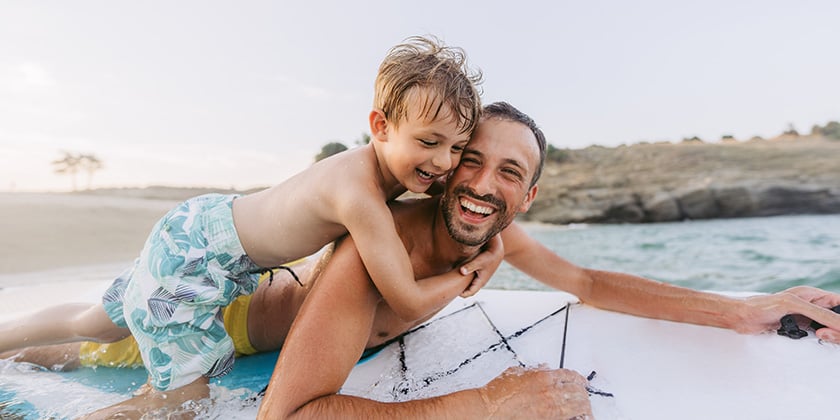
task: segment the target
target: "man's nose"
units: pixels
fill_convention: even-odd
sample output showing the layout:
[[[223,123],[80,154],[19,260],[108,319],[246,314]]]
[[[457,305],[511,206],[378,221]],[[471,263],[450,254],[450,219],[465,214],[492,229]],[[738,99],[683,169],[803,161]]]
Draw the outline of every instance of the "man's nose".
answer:
[[[492,172],[486,169],[485,167],[480,170],[474,172],[473,176],[468,184],[471,189],[478,195],[483,195],[492,193]]]

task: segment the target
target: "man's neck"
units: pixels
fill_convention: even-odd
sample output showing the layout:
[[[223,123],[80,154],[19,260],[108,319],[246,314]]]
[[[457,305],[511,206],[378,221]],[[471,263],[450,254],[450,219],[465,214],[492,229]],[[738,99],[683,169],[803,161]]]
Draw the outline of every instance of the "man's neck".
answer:
[[[449,234],[439,208],[440,196],[412,201],[392,203],[394,218],[404,242],[411,256],[417,276],[424,277],[441,274],[458,266],[478,254],[480,247],[476,246],[468,246],[457,242]]]
[[[453,265],[459,265],[477,255],[481,251],[481,246],[471,246],[460,243],[453,239],[448,230],[445,223],[440,206],[440,196],[434,199],[434,210],[431,221],[432,231],[431,231],[433,247],[433,252],[436,254],[430,257],[437,258],[441,261],[450,261]]]

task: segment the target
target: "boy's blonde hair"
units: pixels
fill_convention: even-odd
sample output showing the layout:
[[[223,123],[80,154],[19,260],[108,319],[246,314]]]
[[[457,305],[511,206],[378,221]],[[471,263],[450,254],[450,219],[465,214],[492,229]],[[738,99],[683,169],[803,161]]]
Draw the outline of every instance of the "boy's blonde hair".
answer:
[[[433,120],[438,117],[445,104],[453,113],[461,133],[471,133],[477,125],[481,112],[480,93],[477,87],[481,82],[482,76],[480,70],[472,71],[467,66],[466,53],[460,48],[444,46],[438,39],[415,36],[409,38],[403,43],[392,48],[381,64],[375,83],[374,107],[382,111],[388,121],[396,126],[407,116],[409,102],[414,96],[417,87],[425,94],[416,96],[425,100],[421,105],[421,115]]]

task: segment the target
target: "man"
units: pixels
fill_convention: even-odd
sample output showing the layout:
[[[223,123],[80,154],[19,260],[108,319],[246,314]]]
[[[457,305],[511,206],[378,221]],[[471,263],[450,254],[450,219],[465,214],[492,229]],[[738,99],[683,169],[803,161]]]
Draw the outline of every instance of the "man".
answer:
[[[840,316],[824,308],[840,305],[840,295],[802,286],[773,295],[738,299],[681,288],[624,274],[590,270],[570,264],[528,236],[519,226],[510,224],[517,213],[527,211],[537,192],[536,182],[544,159],[545,141],[531,119],[506,104],[489,105],[455,172],[449,178],[444,196],[417,202],[394,204],[392,208],[399,232],[414,265],[415,276],[422,277],[444,271],[476,254],[489,238],[501,231],[507,261],[527,274],[551,286],[577,295],[583,302],[607,309],[643,316],[733,329],[745,333],[757,333],[778,328],[780,318],[787,313],[799,313],[831,327],[816,332],[821,339],[840,342]],[[410,327],[391,313],[371,283],[351,238],[339,242],[331,259],[304,302],[288,334],[260,410],[260,418],[311,417],[375,418],[380,417],[460,418],[485,417],[569,418],[592,415],[582,377],[562,370],[535,370],[503,375],[483,387],[428,399],[389,404],[337,394],[363,350],[397,335]]]

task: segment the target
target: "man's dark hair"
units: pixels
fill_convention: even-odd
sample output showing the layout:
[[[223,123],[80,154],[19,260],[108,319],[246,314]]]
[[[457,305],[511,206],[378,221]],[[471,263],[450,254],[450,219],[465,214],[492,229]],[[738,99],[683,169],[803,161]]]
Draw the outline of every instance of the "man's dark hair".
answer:
[[[535,136],[539,150],[540,156],[539,164],[531,180],[530,186],[535,185],[541,176],[546,156],[546,140],[544,134],[531,117],[515,108],[507,102],[499,101],[501,102],[495,102],[485,106],[482,111],[482,118],[493,118],[517,122],[521,123],[529,128]]]

